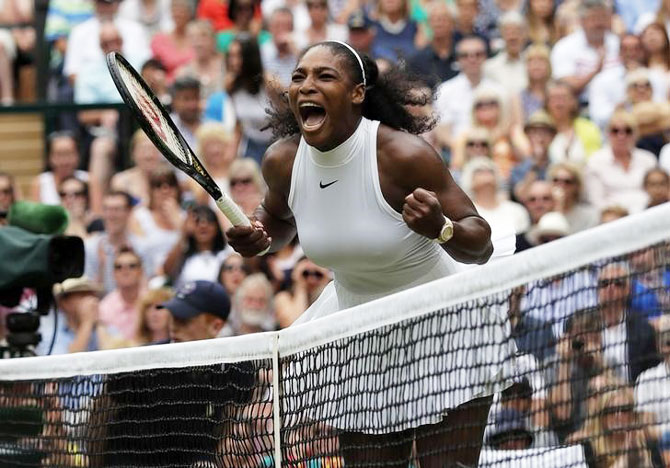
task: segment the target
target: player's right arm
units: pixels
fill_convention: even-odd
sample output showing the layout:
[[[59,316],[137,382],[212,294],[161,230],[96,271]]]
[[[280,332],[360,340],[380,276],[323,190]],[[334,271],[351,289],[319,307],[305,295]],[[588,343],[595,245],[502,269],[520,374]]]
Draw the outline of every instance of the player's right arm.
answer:
[[[270,247],[270,252],[275,252],[290,242],[296,236],[296,230],[293,214],[288,205],[288,197],[290,189],[292,168],[300,137],[290,137],[278,141],[269,147],[265,154],[262,166],[262,172],[268,189],[262,202],[255,211],[251,226],[247,227],[240,226],[230,228],[226,233],[229,243],[237,252],[246,257],[252,257]]]

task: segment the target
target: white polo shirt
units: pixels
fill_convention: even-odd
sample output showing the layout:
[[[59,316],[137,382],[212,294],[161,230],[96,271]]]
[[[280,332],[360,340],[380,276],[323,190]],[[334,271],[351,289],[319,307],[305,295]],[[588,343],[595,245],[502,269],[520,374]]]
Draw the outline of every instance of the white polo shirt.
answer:
[[[664,361],[655,367],[647,370],[640,374],[636,382],[635,389],[635,397],[636,411],[641,412],[645,412],[654,414],[657,424],[660,425],[661,433],[670,431],[670,398],[667,397],[670,390],[670,371],[668,363]]]
[[[584,76],[596,69],[599,59],[597,50],[589,45],[583,30],[580,29],[559,40],[555,45],[552,50],[550,58],[552,69],[553,78],[558,79],[570,76]],[[607,33],[604,40],[605,54],[605,58],[602,71],[619,64],[619,39],[615,34]],[[590,87],[590,83],[585,88],[583,94],[584,98],[588,97]]]
[[[104,59],[99,42],[100,22],[97,17],[93,17],[73,28],[69,36],[64,66],[64,76],[75,75],[81,72],[85,64],[98,62]],[[134,21],[118,17],[114,21],[123,40],[123,56],[132,55],[142,63],[151,57],[148,38],[143,26]]]

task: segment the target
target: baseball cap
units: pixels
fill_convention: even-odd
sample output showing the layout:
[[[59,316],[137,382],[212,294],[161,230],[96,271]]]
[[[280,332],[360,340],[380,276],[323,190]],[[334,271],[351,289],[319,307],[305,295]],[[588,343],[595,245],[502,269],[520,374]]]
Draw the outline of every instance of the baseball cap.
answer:
[[[349,29],[368,29],[370,26],[369,20],[362,9],[357,9],[348,17],[347,25]]]
[[[175,296],[168,301],[161,304],[160,306],[169,310],[173,317],[180,319],[191,319],[203,313],[209,313],[227,321],[230,311],[230,300],[224,288],[218,283],[202,280],[197,280],[182,285],[176,292]]]

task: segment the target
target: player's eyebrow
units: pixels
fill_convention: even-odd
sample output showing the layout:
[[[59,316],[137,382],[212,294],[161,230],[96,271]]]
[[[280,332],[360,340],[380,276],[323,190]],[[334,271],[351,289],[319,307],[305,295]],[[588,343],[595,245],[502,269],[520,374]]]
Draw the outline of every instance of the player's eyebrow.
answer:
[[[336,68],[335,68],[327,66],[320,66],[312,68],[313,72],[317,74],[323,72],[329,72],[337,74],[339,77],[340,73]],[[299,73],[306,74],[309,70],[308,68],[302,67],[297,67],[294,71],[294,73]]]

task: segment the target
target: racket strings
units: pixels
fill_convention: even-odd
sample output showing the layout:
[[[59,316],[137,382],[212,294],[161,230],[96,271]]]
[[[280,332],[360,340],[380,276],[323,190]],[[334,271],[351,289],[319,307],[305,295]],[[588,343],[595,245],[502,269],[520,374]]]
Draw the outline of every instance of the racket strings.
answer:
[[[126,87],[133,96],[140,109],[152,126],[152,127],[163,140],[174,154],[183,162],[190,165],[194,165],[194,161],[182,145],[177,136],[165,119],[162,112],[157,107],[138,81],[132,76],[123,63],[117,62],[123,81],[126,83]],[[197,171],[202,172],[201,168]]]

